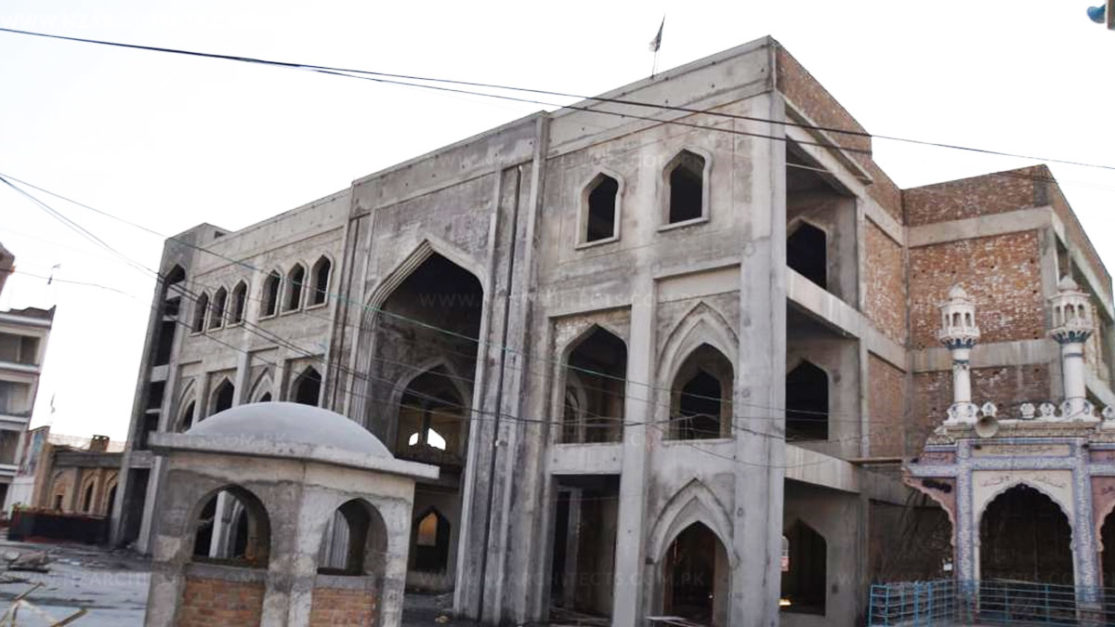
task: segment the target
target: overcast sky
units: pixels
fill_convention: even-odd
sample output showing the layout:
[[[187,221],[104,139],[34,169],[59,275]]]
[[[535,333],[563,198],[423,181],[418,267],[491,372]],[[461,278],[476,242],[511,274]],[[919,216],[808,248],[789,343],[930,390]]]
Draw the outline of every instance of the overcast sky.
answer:
[[[647,46],[665,12],[666,24],[658,67],[672,67],[769,34],[781,41],[870,132],[1046,157],[1115,165],[1115,34],[1086,19],[1087,0],[916,2],[880,1],[688,2],[297,2],[162,2],[6,0],[0,8],[0,26],[85,37],[301,62],[506,84],[584,94],[599,93],[649,75],[652,59]],[[355,178],[537,110],[540,106],[419,90],[282,69],[107,48],[0,33],[0,171],[171,236],[203,221],[234,230],[345,187]],[[0,299],[0,308],[58,305],[33,424],[52,423],[56,433],[121,437],[126,433],[154,278],[77,235],[17,194],[5,188],[0,191],[0,241],[17,256],[17,268]],[[907,187],[1025,165],[1033,162],[875,140],[875,158],[900,186]],[[1052,169],[1104,260],[1115,268],[1115,171],[1054,164]],[[58,200],[51,205],[138,263],[155,269],[160,258],[162,239]],[[104,288],[43,280],[57,264],[56,278],[98,284]]]

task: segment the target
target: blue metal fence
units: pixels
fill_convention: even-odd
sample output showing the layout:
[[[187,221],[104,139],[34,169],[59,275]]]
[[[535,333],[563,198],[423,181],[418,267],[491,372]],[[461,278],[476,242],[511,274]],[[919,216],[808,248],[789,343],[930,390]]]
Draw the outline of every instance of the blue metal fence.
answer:
[[[869,627],[886,626],[918,627],[936,625],[1038,625],[1061,626],[1115,624],[1115,590],[1017,581],[997,581],[960,582],[952,580],[908,582],[871,585],[867,623]]]

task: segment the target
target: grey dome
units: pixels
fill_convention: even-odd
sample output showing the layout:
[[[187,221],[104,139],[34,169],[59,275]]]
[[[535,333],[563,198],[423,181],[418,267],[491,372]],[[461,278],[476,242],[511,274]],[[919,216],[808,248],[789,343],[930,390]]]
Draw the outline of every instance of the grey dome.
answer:
[[[213,437],[234,437],[258,439],[283,444],[298,444],[329,447],[375,457],[393,458],[384,444],[374,435],[355,422],[340,414],[326,409],[302,404],[286,402],[265,402],[241,405],[222,411],[203,420],[188,430],[185,435]]]

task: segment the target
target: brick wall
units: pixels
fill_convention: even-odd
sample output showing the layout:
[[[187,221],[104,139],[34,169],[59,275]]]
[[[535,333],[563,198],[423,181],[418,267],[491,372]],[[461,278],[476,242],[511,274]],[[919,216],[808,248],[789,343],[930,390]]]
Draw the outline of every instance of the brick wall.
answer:
[[[354,589],[318,587],[314,589],[309,623],[311,627],[337,625],[352,625],[369,626],[375,624],[376,598],[374,593],[365,589]]]
[[[1037,206],[1034,177],[1035,173],[1029,168],[1018,170],[984,175],[904,190],[903,199],[906,223],[911,226],[915,226],[1005,212]]]
[[[1048,364],[1032,364],[1024,366],[977,368],[972,370],[972,401],[980,405],[988,401],[997,405],[1000,419],[1018,417],[1020,404],[1027,402],[1036,403],[1050,399],[1050,368]],[[907,450],[911,455],[922,449],[929,434],[946,419],[946,412],[953,399],[951,370],[914,374],[914,421],[910,426],[907,438]]]
[[[177,627],[212,627],[217,625],[240,626],[260,625],[264,590],[263,582],[241,582],[219,579],[187,577],[182,602],[179,609]]]
[[[1111,279],[1098,254],[1046,165],[1039,165],[1020,169],[988,174],[905,190],[902,196],[906,224],[913,226],[1007,212],[1032,207],[1051,206],[1064,226],[1065,236],[1070,246],[1081,251],[1092,271],[1106,290],[1110,291]]]
[[[905,373],[874,355],[868,355],[868,377],[870,393],[868,400],[868,407],[870,416],[869,427],[870,457],[885,457],[898,456],[904,454],[902,437],[905,414],[904,400],[905,394]]]
[[[893,182],[874,162],[871,155],[871,140],[864,129],[838,101],[795,59],[780,44],[776,44],[775,88],[800,111],[817,125],[826,128],[852,131],[856,134],[827,132],[830,139],[836,144],[846,149],[851,157],[861,164],[875,182],[868,189],[869,195],[897,220],[902,221],[902,201],[901,192]]]
[[[901,246],[892,240],[878,227],[868,220],[865,231],[865,275],[866,295],[865,302],[866,314],[888,338],[904,345],[907,339],[906,318],[906,281],[903,254]]]
[[[911,249],[909,257],[910,269],[910,322],[913,348],[939,347],[936,333],[940,326],[939,303],[944,300],[951,285],[959,280],[975,303],[977,324],[981,330],[981,343],[1043,338],[1045,331],[1045,304],[1042,292],[1038,230],[965,240]]]

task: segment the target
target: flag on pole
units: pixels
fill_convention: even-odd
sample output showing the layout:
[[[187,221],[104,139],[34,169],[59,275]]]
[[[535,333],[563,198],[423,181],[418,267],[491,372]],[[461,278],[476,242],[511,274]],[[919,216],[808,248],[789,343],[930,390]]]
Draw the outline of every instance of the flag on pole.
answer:
[[[664,16],[656,35],[649,44],[649,48],[651,52],[657,53],[661,45],[664,23]]]

